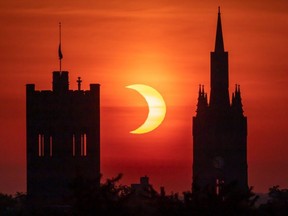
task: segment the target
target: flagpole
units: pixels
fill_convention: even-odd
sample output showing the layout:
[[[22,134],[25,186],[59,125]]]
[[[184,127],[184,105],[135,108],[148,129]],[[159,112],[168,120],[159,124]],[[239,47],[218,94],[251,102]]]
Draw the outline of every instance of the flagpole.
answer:
[[[61,47],[61,22],[59,22],[59,52],[58,50],[59,54],[58,52],[59,56],[59,61],[60,67],[60,71],[61,73],[61,68],[62,64],[61,66],[62,61],[61,63],[62,58]]]

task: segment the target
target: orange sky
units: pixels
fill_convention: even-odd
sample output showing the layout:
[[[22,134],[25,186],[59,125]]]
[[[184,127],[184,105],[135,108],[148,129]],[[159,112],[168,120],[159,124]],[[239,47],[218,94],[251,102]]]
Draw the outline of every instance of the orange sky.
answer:
[[[192,182],[192,117],[195,113],[199,83],[204,84],[209,94],[210,74],[210,51],[214,49],[217,15],[217,7],[221,5],[222,23],[225,48],[229,53],[230,96],[235,83],[240,83],[245,114],[248,118],[248,145],[249,183],[257,191],[267,191],[269,187],[278,184],[282,187],[288,187],[288,96],[285,91],[288,83],[288,4],[286,0],[269,1],[259,0],[251,2],[235,1],[205,1],[181,0],[112,1],[76,0],[63,1],[10,0],[0,2],[0,62],[1,68],[0,91],[0,192],[13,193],[17,191],[26,191],[25,118],[25,83],[35,83],[38,90],[51,89],[52,71],[58,70],[58,22],[62,21],[62,37],[63,69],[70,71],[70,89],[76,89],[78,76],[82,76],[84,89],[88,89],[89,83],[101,83],[101,170],[105,179],[124,172],[123,184],[137,183],[140,176],[147,175],[157,190],[159,186],[165,186],[168,193],[189,190]],[[135,83],[151,85],[162,94],[167,106],[167,115],[162,125],[153,132],[143,135],[128,134],[144,121],[148,111],[143,98],[134,91],[124,87]]]

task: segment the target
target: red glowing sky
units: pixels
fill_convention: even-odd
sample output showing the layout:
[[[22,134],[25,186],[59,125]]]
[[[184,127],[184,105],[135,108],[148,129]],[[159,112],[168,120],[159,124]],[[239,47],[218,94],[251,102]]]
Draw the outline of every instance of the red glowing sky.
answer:
[[[286,91],[288,80],[288,2],[284,0],[272,1],[258,0],[249,2],[237,1],[206,1],[182,0],[111,1],[77,0],[61,1],[12,0],[0,2],[0,22],[1,26],[0,43],[1,50],[0,55],[1,74],[0,85],[0,138],[0,192],[13,193],[26,190],[25,83],[36,83],[36,89],[51,89],[52,71],[58,70],[58,22],[62,21],[62,37],[63,69],[69,71],[71,89],[76,89],[78,76],[82,76],[84,89],[88,89],[89,83],[101,83],[101,171],[106,179],[124,172],[123,184],[137,183],[140,176],[147,175],[157,190],[159,186],[165,186],[168,191],[180,192],[191,189],[192,177],[192,117],[195,113],[197,98],[198,84],[204,84],[209,94],[210,52],[214,47],[216,29],[217,9],[220,4],[225,47],[229,54],[230,95],[235,83],[240,83],[245,114],[248,118],[248,145],[249,183],[257,191],[267,191],[269,187],[278,184],[283,187],[288,187],[288,125],[288,97]],[[140,135],[128,134],[144,121],[148,111],[144,99],[135,92],[124,87],[135,83],[140,83],[152,86],[162,94],[167,104],[167,115],[162,125],[151,133]]]

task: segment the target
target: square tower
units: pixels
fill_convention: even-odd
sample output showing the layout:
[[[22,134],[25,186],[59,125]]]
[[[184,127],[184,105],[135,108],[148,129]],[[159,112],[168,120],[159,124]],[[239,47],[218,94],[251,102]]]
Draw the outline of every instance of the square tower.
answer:
[[[26,144],[27,150],[27,191],[28,199],[34,203],[44,203],[48,205],[59,204],[66,204],[73,194],[72,185],[76,178],[81,178],[85,181],[91,181],[98,185],[100,184],[100,84],[90,84],[90,90],[81,90],[81,81],[78,77],[78,90],[69,90],[69,80],[67,71],[55,71],[53,74],[53,86],[52,90],[35,90],[35,84],[26,84],[26,120],[27,140]]]

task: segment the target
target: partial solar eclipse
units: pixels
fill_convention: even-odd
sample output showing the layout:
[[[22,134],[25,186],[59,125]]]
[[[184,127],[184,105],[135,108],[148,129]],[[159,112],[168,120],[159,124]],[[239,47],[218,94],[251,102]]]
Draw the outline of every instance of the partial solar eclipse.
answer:
[[[147,133],[154,130],[155,129],[161,124],[165,117],[166,111],[166,105],[164,100],[160,93],[153,88],[149,86],[141,84],[133,84],[125,87],[136,91],[144,97],[147,103],[149,110],[149,112],[145,122],[142,125],[136,129],[132,131],[130,131],[130,133],[135,134],[142,134]]]

